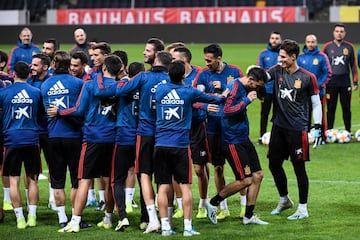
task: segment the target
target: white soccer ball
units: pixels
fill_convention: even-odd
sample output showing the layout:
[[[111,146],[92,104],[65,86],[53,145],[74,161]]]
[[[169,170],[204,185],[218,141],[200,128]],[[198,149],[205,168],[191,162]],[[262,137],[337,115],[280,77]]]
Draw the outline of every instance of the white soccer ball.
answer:
[[[271,132],[266,132],[266,134],[265,132],[261,138],[262,144],[267,145],[269,144],[270,140]]]
[[[314,131],[316,130],[313,128],[312,127],[308,133],[308,141],[310,144],[315,142]]]
[[[355,140],[359,142],[360,142],[360,129],[358,130],[357,130],[354,136]]]
[[[336,129],[329,129],[325,131],[326,142],[329,143],[335,143],[337,140],[337,134],[338,130]]]
[[[351,133],[346,130],[339,130],[337,133],[337,141],[340,143],[346,143],[350,142],[351,138]]]

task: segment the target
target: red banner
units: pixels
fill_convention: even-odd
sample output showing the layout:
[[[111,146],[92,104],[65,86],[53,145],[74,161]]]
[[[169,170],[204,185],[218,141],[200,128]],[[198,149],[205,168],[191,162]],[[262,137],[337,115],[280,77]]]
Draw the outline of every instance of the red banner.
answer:
[[[296,22],[296,7],[236,7],[216,8],[153,8],[131,9],[77,9],[57,10],[57,24],[81,25],[86,24],[182,24],[223,23],[271,23]]]

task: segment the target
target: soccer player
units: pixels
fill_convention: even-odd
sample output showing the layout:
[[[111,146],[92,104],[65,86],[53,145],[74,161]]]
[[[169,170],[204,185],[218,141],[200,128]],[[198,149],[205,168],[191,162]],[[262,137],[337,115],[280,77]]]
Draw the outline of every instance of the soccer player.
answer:
[[[84,80],[85,76],[86,76],[86,72],[85,70],[87,65],[88,59],[85,53],[81,51],[77,51],[72,53],[70,63],[70,74],[73,76]]]
[[[192,181],[191,166],[191,159],[189,155],[190,135],[190,130],[192,115],[192,104],[195,102],[211,102],[216,104],[220,104],[224,100],[216,96],[209,96],[196,89],[189,85],[185,85],[183,82],[185,71],[185,64],[181,61],[175,61],[169,65],[169,75],[172,82],[161,84],[157,87],[155,95],[156,105],[156,123],[155,146],[155,160],[156,164],[154,165],[156,182],[159,186],[158,193],[158,203],[161,220],[162,236],[174,235],[169,219],[169,215],[168,204],[172,201],[168,197],[172,192],[172,182],[173,178],[180,185],[183,201],[182,201],[184,212],[184,229],[183,236],[190,236],[201,234],[193,229],[192,222],[192,194],[191,185]]]
[[[106,88],[102,84],[99,80],[99,92],[105,91],[101,96],[125,96],[129,93],[137,89],[138,89],[140,94],[139,103],[139,120],[137,130],[137,143],[136,153],[135,172],[140,174],[140,178],[142,191],[149,217],[149,223],[144,233],[148,233],[160,230],[160,224],[155,207],[155,198],[152,183],[152,177],[154,169],[154,163],[153,156],[155,140],[156,103],[154,98],[154,94],[157,87],[161,84],[169,81],[169,77],[167,73],[167,68],[172,60],[171,54],[166,52],[160,51],[156,55],[151,71],[141,73],[137,75],[130,81],[125,84],[123,83],[116,84]]]
[[[7,64],[8,58],[8,54],[0,49],[0,89],[2,89],[10,85],[13,80],[13,78],[3,71]],[[3,205],[3,210],[6,211],[13,210],[13,209],[10,197],[10,187],[9,176],[4,176],[2,173],[3,194],[4,192]],[[1,147],[0,154],[0,173],[1,171],[3,160],[3,134],[1,130],[0,135],[0,149]],[[2,129],[2,124],[0,121],[0,129]]]
[[[66,181],[67,168],[69,168],[71,183],[71,189],[70,198],[73,207],[78,183],[77,175],[81,148],[81,119],[53,118],[48,118],[48,144],[49,154],[48,158],[49,172],[51,180],[51,186],[54,190],[54,197],[59,220],[59,224],[61,228],[65,227],[68,221],[65,211],[65,204],[66,200],[64,188]],[[52,67],[54,71],[54,75],[46,80],[41,86],[42,99],[46,110],[53,105],[57,106],[61,110],[70,108],[74,106],[80,93],[83,83],[83,81],[70,75],[68,70],[70,66],[70,56],[64,51],[57,51],[54,56],[52,63]]]
[[[87,57],[88,60],[87,65],[91,68],[95,67],[94,66],[94,64],[92,60],[91,61],[92,46],[96,43],[92,42],[89,42],[87,39],[87,35],[84,29],[80,28],[78,28],[74,31],[74,35],[75,45],[69,50],[70,55],[77,51],[81,51],[85,53]]]
[[[230,93],[225,103],[224,112],[221,123],[222,129],[223,152],[233,171],[236,180],[228,184],[215,196],[210,201],[211,206],[217,206],[226,198],[246,188],[247,188],[246,195],[247,199],[246,204],[246,210],[243,219],[243,224],[254,224],[265,225],[269,223],[260,220],[254,213],[255,204],[259,192],[263,174],[258,156],[254,146],[249,138],[249,122],[247,116],[247,108],[257,97],[257,93],[264,85],[268,81],[266,71],[258,66],[252,66],[248,68],[246,76],[235,79],[227,85]]]
[[[26,80],[30,71],[30,68],[27,63],[20,61],[13,66],[14,74],[14,84],[0,92],[0,99],[1,119],[3,127],[5,152],[4,157],[3,171],[5,176],[10,176],[10,195],[17,221],[17,229],[23,229],[36,226],[36,214],[38,199],[38,187],[37,182],[41,163],[39,150],[38,123],[37,117],[39,112],[39,108],[42,106],[41,101],[40,90],[27,84]],[[24,218],[20,190],[20,180],[21,168],[23,161],[28,183],[29,194],[28,217],[27,223]]]
[[[43,43],[42,52],[43,53],[49,56],[52,61],[55,54],[56,51],[59,50],[60,46],[59,42],[54,38],[48,38],[50,39],[46,39]]]
[[[139,97],[139,93],[136,89],[135,91],[126,96],[120,97],[117,98],[116,109],[117,114],[116,127],[115,147],[114,154],[111,166],[111,186],[119,218],[115,231],[123,231],[130,225],[127,214],[128,212],[128,202],[126,202],[126,183],[129,174],[130,168],[134,168],[135,159],[136,133],[139,111],[138,105]],[[135,73],[131,67],[131,76],[141,71],[145,71],[144,65],[142,64],[143,68],[136,68]],[[129,77],[125,77],[117,81],[123,83],[130,81]],[[125,67],[123,64],[118,75],[119,76]],[[131,199],[129,204],[132,204]]]
[[[358,72],[357,68],[354,48],[352,44],[344,39],[346,35],[345,26],[344,24],[335,24],[333,31],[334,40],[324,44],[322,50],[328,57],[332,68],[332,76],[326,87],[327,115],[327,124],[329,129],[333,129],[334,125],[335,115],[338,98],[340,95],[340,101],[342,109],[342,115],[346,131],[351,132],[351,93],[358,89]],[[351,85],[351,79],[350,75],[352,75],[353,82]]]
[[[58,41],[54,38],[48,38],[50,39],[46,39],[43,43],[42,52],[43,53],[49,56],[51,61],[53,60],[54,55],[57,50],[59,50],[60,45]],[[52,74],[53,74],[53,70],[51,66],[50,66],[48,70],[49,73]]]
[[[94,96],[94,90],[97,80],[93,80],[84,83],[83,87],[75,107],[67,109],[59,110],[56,106],[49,108],[47,112],[51,117],[60,116],[83,116],[84,118],[82,152],[79,164],[79,169],[78,173],[79,185],[75,198],[74,211],[71,220],[65,227],[60,229],[59,232],[79,232],[81,219],[83,210],[86,204],[88,190],[90,185],[91,179],[101,177],[103,177],[105,184],[105,197],[106,209],[105,216],[101,222],[96,225],[103,228],[109,229],[113,226],[111,221],[113,209],[113,203],[109,180],[112,156],[114,148],[115,136],[115,123],[116,119],[115,112],[115,99],[111,98],[102,98]],[[121,59],[114,55],[109,55],[104,60],[102,67],[103,75],[98,75],[98,80],[102,82],[106,87],[115,83],[115,78],[121,68]]]
[[[17,46],[13,48],[10,52],[8,62],[8,74],[12,74],[15,63],[19,61],[23,61],[29,64],[30,64],[32,60],[32,56],[37,53],[40,53],[41,51],[36,45],[32,43],[32,38],[33,36],[31,30],[26,27],[21,30],[17,44]]]
[[[91,46],[92,51],[92,55],[94,66],[91,70],[87,72],[86,76],[84,77],[84,81],[89,81],[96,80],[98,76],[99,75],[103,76],[102,67],[105,57],[110,54],[111,54],[111,48],[109,44],[105,42],[100,42]],[[99,202],[96,208],[97,211],[104,211],[106,207],[105,204],[106,204],[105,197],[105,186],[103,181],[100,177],[97,181],[98,187],[99,198]],[[93,180],[91,180],[90,185],[89,191],[90,191],[89,195],[96,199]],[[94,206],[94,201],[90,204]]]
[[[156,54],[157,52],[165,50],[164,49],[164,44],[162,40],[157,38],[151,38],[147,40],[144,51],[143,50],[144,59],[144,63],[150,64],[152,66],[154,65]]]
[[[313,34],[308,34],[305,39],[305,44],[303,48],[303,53],[301,53],[297,59],[298,66],[303,68],[307,70],[315,75],[317,79],[319,94],[322,106],[322,143],[325,143],[325,131],[327,130],[325,110],[325,87],[332,75],[332,70],[328,59],[326,55],[322,52],[320,50],[318,46],[317,37]],[[309,123],[311,123],[311,119],[309,119]]]
[[[227,88],[227,84],[231,82],[233,79],[241,77],[242,73],[241,69],[237,66],[225,63],[222,59],[222,48],[217,44],[210,44],[203,49],[205,63],[207,68],[201,72],[197,80],[197,88],[202,90],[206,93],[221,93]],[[204,104],[203,107],[207,112],[207,128],[209,148],[210,150],[211,162],[214,167],[214,175],[217,192],[220,192],[225,185],[224,170],[225,158],[222,153],[221,132],[221,121],[223,105],[209,104]],[[224,219],[230,215],[227,204],[226,199],[220,203],[220,211],[218,215],[218,219]]]
[[[260,53],[256,64],[266,70],[273,66],[273,65],[277,64],[279,52],[279,48],[282,40],[281,35],[279,32],[274,31],[270,33],[269,41],[266,49]],[[269,82],[265,84],[265,89],[266,91],[264,95],[260,97],[261,101],[260,130],[259,144],[263,144],[261,138],[263,134],[267,132],[268,117],[271,109],[273,96],[272,97],[273,91],[273,81],[269,81]]]
[[[40,89],[45,80],[52,76],[49,72],[50,65],[51,61],[49,56],[43,53],[33,55],[31,65],[31,74],[27,81],[30,85]],[[46,163],[48,163],[49,154],[50,154],[48,147],[48,136],[47,121],[47,117],[46,113],[42,107],[41,112],[41,117],[38,118],[40,130],[39,128],[39,134],[40,148],[42,149]],[[53,209],[51,210],[56,210],[56,205],[54,199],[54,194],[53,189],[50,182],[51,180],[49,175],[48,179],[49,183],[49,193],[48,208]]]
[[[278,192],[280,196],[280,200],[276,208],[272,210],[271,214],[276,215],[289,208],[293,208],[294,204],[288,195],[287,177],[283,166],[284,160],[290,158],[297,180],[299,195],[299,203],[298,208],[294,214],[288,217],[289,220],[293,220],[305,218],[309,216],[307,209],[309,182],[305,166],[305,162],[310,160],[309,155],[308,131],[309,121],[309,106],[312,105],[315,128],[315,138],[320,138],[320,133],[322,114],[318,87],[316,77],[311,73],[302,68],[297,65],[297,58],[300,50],[297,42],[287,39],[280,45],[279,59],[279,64],[268,70],[270,77],[274,82],[274,112],[272,120],[273,124],[269,146],[268,159],[269,157],[269,167],[274,179]]]
[[[198,210],[196,218],[207,218],[206,204],[208,193],[208,184],[209,178],[208,174],[209,170],[208,165],[210,155],[207,141],[206,122],[206,111],[202,107],[203,103],[194,103],[192,110],[192,118],[190,132],[190,141],[191,157],[194,165],[194,169],[198,180],[198,187],[200,199],[199,200]],[[188,48],[183,46],[181,47],[176,47],[171,51],[173,59],[183,61],[185,65],[185,76],[184,83],[191,86],[196,87],[196,80],[202,69],[199,67],[191,65],[192,54]],[[177,195],[178,206],[179,204],[179,196]],[[177,212],[174,215],[175,218]]]

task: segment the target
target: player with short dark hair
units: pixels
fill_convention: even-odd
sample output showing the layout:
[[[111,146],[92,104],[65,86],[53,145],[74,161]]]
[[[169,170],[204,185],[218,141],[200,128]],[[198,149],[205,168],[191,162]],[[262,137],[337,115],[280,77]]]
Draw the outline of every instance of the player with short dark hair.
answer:
[[[192,181],[191,166],[192,161],[189,154],[190,136],[190,131],[192,115],[192,104],[196,102],[210,102],[219,104],[226,99],[215,96],[209,96],[196,89],[189,85],[185,85],[183,82],[185,71],[185,64],[181,61],[173,61],[169,66],[170,83],[164,83],[159,85],[156,90],[155,96],[156,104],[156,123],[155,146],[155,158],[156,164],[154,165],[156,182],[159,186],[158,191],[158,202],[161,221],[162,235],[166,236],[175,234],[169,221],[169,212],[168,208],[169,204],[172,200],[168,198],[169,193],[172,193],[172,182],[173,178],[180,186],[183,200],[184,218],[184,236],[190,236],[201,234],[193,229],[192,222],[192,194],[191,185]]]
[[[88,60],[87,56],[84,52],[80,51],[77,51],[72,53],[70,61],[70,74],[74,76],[83,80],[84,79],[86,75],[86,71],[85,71],[87,64]]]
[[[285,39],[280,47],[279,58],[279,64],[269,69],[270,79],[274,79],[274,111],[272,120],[273,124],[269,146],[268,159],[269,157],[269,167],[274,179],[280,198],[278,205],[270,214],[277,215],[283,211],[294,206],[288,194],[287,178],[283,166],[284,160],[290,158],[297,180],[299,195],[299,203],[297,211],[292,215],[288,217],[289,221],[308,217],[307,205],[309,186],[309,182],[305,166],[305,162],[310,160],[309,155],[308,131],[309,119],[309,105],[312,105],[315,130],[316,143],[321,136],[320,132],[322,115],[321,105],[316,77],[311,73],[297,66],[297,58],[299,54],[299,46],[296,41]]]
[[[332,76],[326,87],[327,113],[327,120],[328,128],[330,129],[334,128],[335,115],[338,98],[340,95],[340,104],[341,102],[343,120],[346,130],[351,133],[351,97],[352,91],[356,91],[358,88],[358,71],[356,63],[355,51],[353,44],[348,41],[344,40],[346,35],[345,24],[335,24],[333,30],[334,40],[328,42],[323,45],[322,51],[328,56],[332,69]],[[350,75],[352,75],[352,84],[351,79]]]
[[[279,48],[282,40],[280,32],[275,31],[271,31],[269,39],[266,50],[261,51],[258,57],[256,65],[260,66],[266,70],[273,66],[273,65],[277,64],[278,60]],[[271,109],[273,96],[272,97],[273,91],[273,81],[269,81],[269,82],[265,84],[265,94],[261,94],[264,96],[259,96],[261,101],[260,124],[260,134],[258,142],[262,144],[261,137],[265,134],[267,130],[268,118]]]
[[[39,89],[40,89],[45,80],[52,76],[49,72],[51,61],[49,56],[43,53],[33,54],[30,69],[31,69],[31,73],[27,80],[29,84]],[[42,149],[44,158],[47,164],[48,158],[50,153],[48,149],[48,136],[47,121],[47,117],[46,113],[42,107],[40,115],[38,118],[40,130],[39,131],[40,149]],[[48,208],[53,209],[51,210],[56,210],[56,205],[54,199],[53,189],[51,187],[50,181],[50,177],[48,177],[49,185],[49,193]]]
[[[243,75],[240,67],[223,62],[222,57],[223,54],[222,49],[218,44],[210,44],[203,49],[205,63],[207,68],[202,71],[198,77],[197,82],[197,88],[200,89],[206,93],[221,93],[227,88],[227,84],[231,82],[233,79],[241,77]],[[221,132],[221,121],[223,105],[209,104],[203,104],[203,109],[207,110],[207,136],[210,152],[210,158],[214,168],[214,176],[217,192],[220,192],[225,185],[224,170],[225,158],[222,153]],[[226,200],[226,198],[220,205],[220,211],[218,215],[218,219],[224,219],[230,215]]]
[[[157,52],[165,50],[164,49],[164,43],[161,39],[155,38],[151,38],[147,40],[143,54],[144,56],[144,63],[147,63],[151,65],[151,67],[154,63],[154,62],[156,55]]]
[[[125,96],[138,88],[140,94],[139,103],[139,120],[137,130],[137,147],[135,167],[135,172],[140,174],[141,185],[144,199],[146,204],[149,217],[149,223],[144,233],[148,233],[156,231],[160,229],[160,225],[155,207],[155,198],[151,180],[154,169],[154,163],[153,156],[155,140],[156,103],[154,96],[157,87],[161,84],[169,81],[169,77],[167,73],[167,68],[172,59],[171,54],[160,50],[156,55],[151,71],[141,73],[137,75],[130,81],[126,83],[121,82],[105,88],[102,81],[97,80],[99,88],[95,90],[95,95],[100,95],[104,97],[115,96]]]
[[[257,98],[257,91],[264,87],[268,77],[264,69],[258,66],[250,66],[245,77],[235,79],[226,86],[230,89],[230,93],[225,103],[224,112],[221,123],[222,127],[222,132],[223,152],[233,171],[236,180],[228,184],[209,201],[212,206],[217,206],[225,199],[230,196],[247,188],[246,195],[246,210],[243,219],[243,224],[255,224],[264,225],[269,223],[260,220],[254,213],[255,204],[259,192],[263,174],[258,156],[256,150],[249,137],[249,121],[247,115],[247,109],[252,102]]]
[[[106,209],[105,216],[98,226],[110,229],[112,226],[111,220],[113,208],[112,196],[109,181],[112,156],[115,139],[115,123],[116,119],[115,110],[115,98],[101,98],[94,95],[95,84],[97,84],[97,80],[93,80],[84,83],[75,107],[62,110],[55,106],[47,110],[48,114],[52,117],[59,116],[63,117],[68,116],[84,116],[83,133],[83,139],[82,152],[79,164],[79,169],[78,173],[79,185],[75,199],[74,211],[70,222],[58,232],[79,232],[80,226],[81,216],[86,203],[89,186],[93,178],[103,177],[105,184],[105,201]],[[115,79],[121,68],[121,59],[114,55],[110,55],[104,58],[102,69],[103,75],[98,74],[97,79],[102,82],[105,86],[109,86],[115,84]]]
[[[13,66],[14,74],[14,84],[0,91],[0,101],[1,119],[3,127],[5,152],[4,154],[3,173],[6,176],[10,176],[10,195],[17,221],[17,229],[23,229],[36,226],[36,214],[38,199],[38,187],[37,182],[41,166],[41,162],[39,150],[39,139],[38,132],[39,128],[37,119],[41,105],[41,99],[40,90],[31,86],[26,82],[30,69],[27,63],[20,61]],[[26,176],[28,183],[29,192],[28,219],[26,223],[23,212],[19,183],[20,185],[21,166],[24,161]]]
[[[7,53],[1,50],[0,51],[0,89],[2,89],[6,87],[11,85],[13,78],[3,71],[7,64],[8,58],[8,57]],[[2,173],[3,194],[4,192],[3,205],[3,209],[4,211],[13,210],[13,209],[10,198],[10,189],[9,176],[4,176]],[[0,149],[1,147],[0,154],[0,171],[1,171],[3,160],[3,134],[1,130],[0,135]],[[2,129],[2,122],[0,122],[0,129]]]

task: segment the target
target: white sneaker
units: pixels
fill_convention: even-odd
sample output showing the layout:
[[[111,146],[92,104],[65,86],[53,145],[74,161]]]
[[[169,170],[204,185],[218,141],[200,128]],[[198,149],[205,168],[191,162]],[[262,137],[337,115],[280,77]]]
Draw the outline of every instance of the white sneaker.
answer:
[[[305,218],[309,217],[308,212],[306,211],[301,211],[300,209],[296,209],[298,210],[292,215],[287,218],[289,220],[296,220]]]
[[[243,218],[243,223],[244,225],[251,224],[262,225],[266,225],[270,223],[261,220],[258,216],[254,215],[250,218],[250,219],[246,217]]]
[[[171,229],[166,229],[168,230],[162,230],[162,236],[167,236],[174,235],[177,233],[175,231]]]
[[[209,219],[213,224],[217,224],[217,209],[216,207],[211,205],[210,203],[206,203],[206,205],[207,215]]]
[[[159,221],[158,221],[154,223],[152,223],[150,222],[147,227],[145,231],[143,233],[159,232],[158,231],[160,230],[161,226]]]
[[[193,228],[190,230],[184,230],[183,236],[188,237],[189,236],[200,235],[200,232],[198,232]]]
[[[276,208],[271,211],[271,215],[277,215],[281,213],[283,211],[287,209],[295,207],[293,202],[289,197],[288,200],[284,203],[279,202]]]

